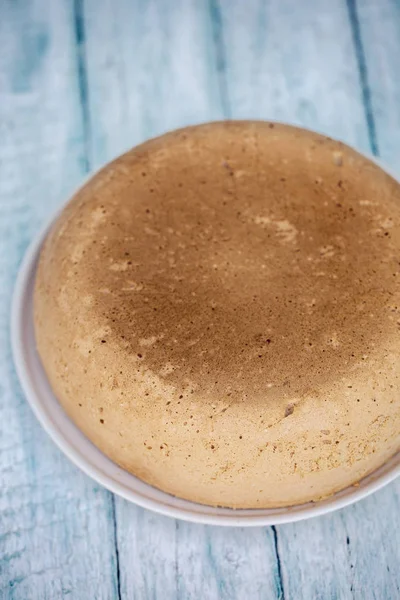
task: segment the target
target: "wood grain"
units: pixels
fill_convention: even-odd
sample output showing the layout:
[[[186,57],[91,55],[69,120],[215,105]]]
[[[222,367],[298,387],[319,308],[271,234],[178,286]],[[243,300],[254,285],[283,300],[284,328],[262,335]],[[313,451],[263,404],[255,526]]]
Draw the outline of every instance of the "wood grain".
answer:
[[[345,3],[314,3],[297,7],[288,2],[253,2],[245,4],[239,1],[228,3],[211,3],[209,14],[185,12],[178,5],[175,11],[150,4],[144,12],[136,15],[135,36],[122,35],[122,42],[117,39],[110,6],[103,5],[101,14],[95,7],[86,18],[89,65],[89,96],[96,96],[97,108],[91,111],[93,128],[102,139],[102,144],[96,144],[97,162],[103,162],[129,145],[174,126],[225,116],[282,119],[318,129],[366,150],[371,148],[351,23]],[[202,590],[207,597],[241,598],[252,581],[251,597],[319,598],[352,597],[352,574],[346,532],[357,519],[351,509],[338,516],[288,528],[277,528],[278,556],[275,554],[273,530],[230,531],[172,522],[117,501],[118,541],[120,552],[121,590],[123,597],[198,597]],[[154,49],[151,45],[148,21],[152,10],[151,22],[167,21]],[[172,59],[168,56],[161,60],[166,52],[176,55],[180,50],[185,56],[185,61],[179,63],[179,79]],[[203,82],[200,88],[193,87],[190,74],[196,65]],[[362,553],[364,546],[362,529],[354,532],[354,543]],[[124,6],[125,28],[131,31],[133,14]],[[371,588],[371,598],[384,589],[381,576]],[[114,125],[113,116],[123,111],[124,131]],[[214,61],[201,44],[202,39],[214,44]],[[218,75],[219,98],[207,85]],[[120,44],[116,64],[106,53]],[[154,75],[152,81],[140,79],[144,67]],[[328,576],[326,581],[315,575],[314,568],[322,568]],[[139,530],[141,539],[150,540],[144,549],[137,541]],[[184,49],[180,33],[190,31]],[[192,115],[186,112],[186,102],[197,108]],[[115,108],[105,122],[107,103]],[[117,89],[122,89],[130,100],[123,102],[123,92],[118,96]],[[137,60],[134,48],[141,49]],[[278,558],[280,563],[282,582],[279,577]],[[368,549],[361,560],[367,561]],[[179,51],[174,45],[179,37]]]
[[[136,143],[174,127],[223,117],[279,119],[314,128],[368,151],[373,145],[392,166],[400,168],[400,103],[396,60],[400,50],[399,6],[392,0],[306,0],[242,0],[198,2],[194,0],[74,0],[27,0],[23,2],[0,2],[0,44],[8,51],[0,53],[0,557],[0,597],[20,599],[59,598],[207,599],[364,600],[395,600],[400,597],[399,481],[355,506],[323,518],[275,528],[220,529],[179,522],[147,512],[112,496],[82,475],[61,456],[36,423],[21,394],[12,366],[8,338],[9,309],[14,278],[24,249],[46,216],[82,177],[88,168],[95,168]]]
[[[257,528],[246,530],[238,528],[229,529],[196,525],[166,518],[138,508],[120,499],[117,504],[118,526],[118,541],[121,576],[121,598],[151,598],[196,600],[200,598],[217,598],[228,600],[236,598],[283,598],[272,528]]]
[[[354,506],[319,519],[278,527],[278,546],[282,563],[282,573],[286,599],[318,599],[333,598],[362,600],[367,599],[394,599],[400,597],[398,570],[400,555],[400,537],[398,529],[394,529],[394,525],[398,520],[400,486],[398,482]]]
[[[25,600],[57,599],[65,597],[107,599],[114,597],[116,584],[114,533],[110,495],[76,470],[59,452],[38,425],[22,395],[14,373],[8,337],[9,310],[15,275],[24,250],[41,223],[60,201],[82,177],[85,165],[80,103],[77,85],[74,17],[69,5],[63,1],[39,0],[25,3],[1,3],[0,26],[0,147],[0,398],[0,597]]]
[[[210,16],[206,3],[200,3],[195,0],[151,0],[147,2],[124,0],[106,0],[100,3],[95,0],[87,0],[85,4],[86,50],[88,70],[88,93],[91,121],[93,167],[103,163],[116,155],[147,138],[190,123],[223,118],[222,106],[218,86],[218,76],[215,66]]]
[[[88,93],[91,109],[94,165],[101,164],[133,144],[172,128],[203,121],[224,118],[224,100],[219,81],[221,74],[218,70],[218,39],[212,12],[206,3],[188,2],[150,2],[140,11],[141,3],[118,3],[117,11],[113,3],[102,3],[101,10],[94,1],[86,3],[85,15],[89,82]],[[116,498],[121,598],[242,598],[247,588],[253,593],[252,597],[278,598],[280,587],[274,541],[272,531],[219,530],[175,521],[151,514]],[[117,58],[110,58],[116,46],[118,50]],[[117,114],[120,126],[114,123]],[[122,13],[124,24],[118,18]]]
[[[368,109],[365,100],[364,79],[354,27],[358,27],[346,2],[334,1],[294,3],[289,0],[243,3],[238,0],[227,5],[221,2],[222,37],[224,41],[226,87],[233,116],[270,118],[291,122],[317,130],[342,140],[366,152],[372,151]],[[282,587],[285,600],[340,598],[395,598],[400,578],[393,574],[400,558],[400,546],[392,536],[390,544],[395,551],[383,561],[373,560],[377,545],[370,543],[371,536],[382,544],[386,536],[385,527],[396,517],[399,483],[364,502],[325,518],[276,528],[277,551],[281,567]],[[388,517],[385,525],[378,515],[379,498],[384,499]],[[388,74],[389,80],[396,80],[395,72]],[[372,99],[376,89],[371,81]],[[377,125],[378,139],[381,131],[379,120]],[[375,24],[379,21],[375,10]],[[393,573],[389,578],[387,568]]]
[[[253,0],[247,3],[240,0],[234,0],[228,3],[221,2],[222,32],[226,57],[225,77],[233,117],[273,119],[305,126],[340,139],[365,150],[369,150],[369,141],[360,86],[358,69],[346,3],[340,0],[328,0],[300,2],[289,0]]]
[[[365,73],[367,92],[370,96],[371,106],[373,113],[373,125],[375,129],[377,141],[377,150],[382,159],[398,173],[400,173],[400,94],[399,65],[398,58],[400,54],[400,3],[392,0],[381,0],[377,3],[373,0],[358,0],[356,8],[359,22],[360,38],[363,53],[365,57]]]

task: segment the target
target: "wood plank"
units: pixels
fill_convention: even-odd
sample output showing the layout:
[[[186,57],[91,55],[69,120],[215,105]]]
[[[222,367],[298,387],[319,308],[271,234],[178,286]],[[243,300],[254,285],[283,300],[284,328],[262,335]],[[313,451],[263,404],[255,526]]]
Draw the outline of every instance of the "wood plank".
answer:
[[[224,111],[215,58],[216,53],[213,24],[206,4],[193,1],[167,2],[102,2],[101,6],[93,0],[86,3],[86,27],[90,113],[91,119],[93,165],[101,164],[129,146],[174,127],[224,117]],[[120,568],[121,596],[128,598],[219,598],[240,599],[248,589],[252,597],[279,598],[275,548],[272,533],[259,529],[252,532],[241,530],[223,530],[177,522],[144,511],[116,498],[116,509]]]
[[[13,368],[8,337],[9,309],[16,272],[24,250],[41,223],[83,175],[85,164],[83,131],[77,83],[74,20],[71,3],[55,0],[34,0],[25,2],[1,2],[0,7],[0,123],[0,335],[0,532],[0,597],[29,600],[57,599],[65,597],[107,599],[114,597],[116,589],[115,551],[111,496],[85,477],[64,458],[40,428],[21,393]]]
[[[400,481],[351,507],[328,516],[310,521],[278,527],[278,546],[282,562],[282,576],[286,599],[300,600],[332,598],[366,600],[400,597],[400,579],[398,567],[400,560],[400,533],[396,525],[400,507]]]
[[[119,550],[121,598],[132,599],[157,599],[174,600],[177,596],[177,570],[176,566],[177,546],[177,523],[173,520],[139,508],[119,499],[117,503],[117,541]]]
[[[126,598],[153,598],[195,600],[202,598],[234,600],[245,598],[281,598],[279,575],[272,530],[260,528],[248,530],[236,528],[229,529],[203,526],[172,520],[138,508],[121,500],[118,504],[118,544],[120,556],[121,580],[121,597]]]
[[[356,0],[356,15],[358,19],[361,39],[361,50],[365,56],[366,68],[366,79],[367,91],[370,95],[379,156],[400,175],[400,99],[399,65],[398,58],[400,54],[400,4],[391,0],[380,0],[379,3],[372,0]]]
[[[194,0],[180,0],[172,3],[167,0],[150,0],[144,3],[139,0],[105,0],[99,3],[94,0],[86,0],[85,5],[85,17],[87,41],[86,52],[88,64],[88,91],[91,120],[93,166],[98,166],[125,150],[148,138],[191,123],[224,118],[219,94],[217,74],[214,64],[212,31],[209,26],[209,15],[205,5]]]
[[[245,4],[237,0],[226,5],[222,3],[222,33],[226,67],[225,79],[233,117],[255,117],[288,121],[318,130],[343,140],[367,152],[371,152],[368,118],[362,86],[361,66],[357,58],[353,25],[345,2],[331,1],[296,3],[284,0],[253,1]],[[390,525],[398,513],[398,483],[372,498],[330,517],[276,528],[284,599],[335,598],[398,598],[398,577],[395,565],[399,563],[400,549],[397,536],[390,535]],[[386,33],[379,20],[380,7],[374,4],[374,28],[380,32],[382,46]],[[385,132],[391,149],[395,138],[388,123]],[[386,80],[396,80],[396,73],[386,71]],[[376,560],[377,548],[385,548],[380,559]],[[385,518],[382,522],[380,503],[385,505]],[[382,128],[378,119],[377,124],[378,140]],[[365,49],[368,62],[373,51]],[[395,42],[393,38],[389,51],[394,50]],[[393,52],[392,63],[397,55]],[[388,577],[388,567],[392,575]]]
[[[200,3],[178,3],[173,7],[165,2],[131,3],[122,0],[116,3],[88,0],[86,4],[86,25],[92,164],[97,166],[135,143],[172,127],[222,116],[272,118],[293,122],[317,129],[349,142],[365,150],[369,150],[369,137],[352,31],[345,3],[325,1],[296,4],[288,1],[248,2],[212,3],[209,14]],[[358,593],[372,550],[365,525],[366,515],[360,505],[328,518],[330,527],[325,519],[276,529],[280,563],[275,554],[273,531],[262,529],[242,532],[212,529],[167,520],[117,500],[116,504],[122,597],[192,597],[206,589],[210,597],[244,597],[243,582],[253,581],[252,597],[272,597],[299,598],[352,597]],[[392,588],[385,587],[385,563],[378,563],[377,584],[368,589],[375,595]],[[353,576],[347,538],[349,531],[350,545],[356,548],[363,568]],[[391,491],[385,507],[390,520],[396,513],[396,500]],[[327,577],[326,585],[314,574],[317,566]],[[378,523],[374,535],[379,540],[380,531]],[[251,566],[246,560],[246,553],[251,555]],[[229,561],[230,552],[237,558]]]
[[[179,575],[178,584],[179,598],[193,600],[200,598],[217,598],[223,600],[242,599],[247,597],[253,599],[282,599],[282,592],[279,567],[275,550],[274,535],[271,528],[254,528],[250,529],[236,528],[204,527],[180,522],[178,532],[178,540],[177,567]]]
[[[306,2],[294,2],[290,0],[252,0],[248,2],[233,0],[228,3],[221,2],[223,43],[226,55],[226,70],[225,75],[232,115],[236,118],[254,118],[273,119],[305,126],[343,140],[364,150],[369,150],[369,143],[352,35],[345,2],[340,0],[310,0]]]

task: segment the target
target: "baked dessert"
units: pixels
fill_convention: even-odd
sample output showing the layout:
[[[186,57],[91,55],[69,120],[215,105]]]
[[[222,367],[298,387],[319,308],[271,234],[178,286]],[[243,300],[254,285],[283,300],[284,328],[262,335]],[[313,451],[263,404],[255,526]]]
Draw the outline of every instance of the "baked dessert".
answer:
[[[239,508],[287,506],[317,500],[357,482],[398,451],[400,427],[400,185],[377,166],[343,144],[302,129],[265,122],[223,122],[192,127],[169,133],[131,150],[102,169],[71,200],[53,226],[42,249],[35,290],[35,329],[38,351],[55,394],[74,423],[113,461],[148,483],[174,495],[204,504]]]

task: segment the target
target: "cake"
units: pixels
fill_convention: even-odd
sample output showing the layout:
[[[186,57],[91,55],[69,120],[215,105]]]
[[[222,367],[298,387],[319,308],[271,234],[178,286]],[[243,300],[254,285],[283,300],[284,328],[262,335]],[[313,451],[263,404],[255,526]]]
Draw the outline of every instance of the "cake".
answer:
[[[173,495],[207,505],[240,508],[279,507],[320,500],[356,482],[379,467],[399,450],[400,416],[400,185],[377,165],[341,143],[299,128],[266,122],[234,121],[207,124],[174,131],[142,144],[108,164],[76,193],[53,225],[42,248],[35,284],[34,315],[37,350],[55,395],[70,418],[98,448],[120,466],[147,483]]]

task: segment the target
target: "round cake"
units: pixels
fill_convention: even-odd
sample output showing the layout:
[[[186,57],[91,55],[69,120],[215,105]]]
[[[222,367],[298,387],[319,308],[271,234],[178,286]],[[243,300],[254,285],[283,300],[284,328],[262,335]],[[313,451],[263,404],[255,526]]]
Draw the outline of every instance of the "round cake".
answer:
[[[39,354],[54,392],[69,416],[94,444],[120,466],[150,484],[179,497],[214,506],[245,508],[287,506],[320,499],[357,482],[399,451],[400,428],[400,185],[373,163],[341,143],[301,129],[272,123],[231,121],[192,127],[166,134],[129,151],[101,170],[74,196],[54,224],[42,249],[35,290],[35,332]]]

